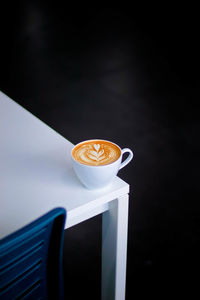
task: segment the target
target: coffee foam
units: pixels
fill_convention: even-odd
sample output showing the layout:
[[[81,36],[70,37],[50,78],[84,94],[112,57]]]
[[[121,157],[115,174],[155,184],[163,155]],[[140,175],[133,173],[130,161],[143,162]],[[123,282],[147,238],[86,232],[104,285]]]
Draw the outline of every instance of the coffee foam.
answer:
[[[80,163],[92,166],[97,166],[109,164],[115,161],[120,157],[121,153],[121,151],[118,146],[110,142],[101,140],[91,140],[93,141],[89,141],[78,144],[72,151],[72,155],[76,161]]]

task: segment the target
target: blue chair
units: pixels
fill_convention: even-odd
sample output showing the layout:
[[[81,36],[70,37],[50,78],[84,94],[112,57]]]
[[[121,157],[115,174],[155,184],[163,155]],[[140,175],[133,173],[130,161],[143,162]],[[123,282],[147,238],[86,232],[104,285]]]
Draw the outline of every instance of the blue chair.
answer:
[[[1,240],[0,243],[0,299],[31,299],[35,300],[40,299],[63,299],[64,295],[63,290],[62,257],[63,247],[64,227],[66,215],[66,210],[63,208],[57,208],[52,210],[38,219],[26,226]]]

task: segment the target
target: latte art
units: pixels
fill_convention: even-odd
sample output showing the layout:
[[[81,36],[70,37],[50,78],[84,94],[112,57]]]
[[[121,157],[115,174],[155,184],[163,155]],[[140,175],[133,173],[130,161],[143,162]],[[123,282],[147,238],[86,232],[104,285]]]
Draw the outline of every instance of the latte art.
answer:
[[[115,161],[119,158],[121,154],[121,150],[114,144],[106,141],[100,140],[92,140],[94,141],[89,141],[78,144],[73,150],[72,154],[74,158],[74,159],[83,164],[95,166],[104,165],[109,164]]]

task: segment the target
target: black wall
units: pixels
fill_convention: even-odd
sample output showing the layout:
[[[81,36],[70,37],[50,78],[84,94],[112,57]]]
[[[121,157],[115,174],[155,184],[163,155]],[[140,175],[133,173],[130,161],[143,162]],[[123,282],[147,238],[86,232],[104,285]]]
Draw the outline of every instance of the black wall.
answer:
[[[23,1],[2,7],[0,53],[0,89],[68,139],[73,143],[92,138],[102,138],[117,142],[122,148],[130,147],[135,153],[134,161],[120,172],[119,176],[131,185],[130,197],[127,278],[127,299],[141,299],[143,295],[160,299],[172,294],[178,296],[188,293],[190,300],[198,285],[198,273],[200,224],[197,193],[199,189],[199,114],[197,109],[199,98],[198,38],[199,40],[197,7],[176,7],[139,8],[120,7],[88,9],[63,7],[59,2],[52,3],[43,1]],[[84,299],[100,299],[101,215],[66,231],[64,253],[64,265],[65,285],[70,295],[68,299],[78,299],[80,290]]]

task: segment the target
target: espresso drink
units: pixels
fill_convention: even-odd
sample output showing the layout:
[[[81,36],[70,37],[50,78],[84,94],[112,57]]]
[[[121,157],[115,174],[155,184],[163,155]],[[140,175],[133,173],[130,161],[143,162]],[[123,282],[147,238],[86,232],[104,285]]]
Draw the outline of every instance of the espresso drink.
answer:
[[[72,154],[73,158],[80,163],[91,166],[97,166],[106,165],[111,163],[115,161],[120,157],[121,153],[121,152],[120,148],[116,145],[110,142],[102,140],[93,140],[89,141],[83,142],[79,144],[73,149]]]

